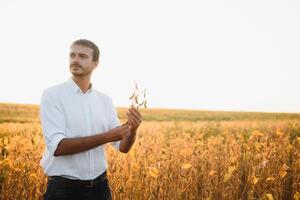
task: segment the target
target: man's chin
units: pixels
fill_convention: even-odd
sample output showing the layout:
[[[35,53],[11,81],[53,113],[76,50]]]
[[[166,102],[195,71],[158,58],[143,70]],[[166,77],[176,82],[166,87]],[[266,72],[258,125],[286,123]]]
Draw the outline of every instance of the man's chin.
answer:
[[[71,74],[76,77],[80,77],[84,75],[85,74],[83,74],[79,72],[77,72],[71,71]]]
[[[75,77],[79,77],[88,76],[90,74],[92,73],[90,71],[90,73],[82,71],[78,70],[79,71],[75,70],[70,70],[71,74]]]

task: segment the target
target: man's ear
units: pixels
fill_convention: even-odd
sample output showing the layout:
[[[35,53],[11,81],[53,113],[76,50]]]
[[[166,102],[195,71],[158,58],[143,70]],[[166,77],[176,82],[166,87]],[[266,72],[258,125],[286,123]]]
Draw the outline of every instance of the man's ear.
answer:
[[[99,61],[93,61],[94,63],[94,69],[96,69],[99,63]]]

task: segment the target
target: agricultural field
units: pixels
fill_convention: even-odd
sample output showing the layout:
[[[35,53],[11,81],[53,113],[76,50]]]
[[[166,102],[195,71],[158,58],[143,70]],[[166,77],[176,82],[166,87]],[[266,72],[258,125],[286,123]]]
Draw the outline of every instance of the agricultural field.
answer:
[[[144,121],[139,129],[137,140],[129,153],[125,154],[115,151],[112,146],[107,145],[107,156],[109,164],[108,177],[114,199],[122,200],[131,199],[201,199],[208,200],[237,199],[300,200],[300,114],[267,113],[225,112],[156,109],[141,109]],[[39,164],[45,146],[39,120],[39,106],[32,105],[0,104],[0,199],[23,200],[29,200],[42,199],[42,195],[46,189],[47,178],[43,172]],[[121,121],[125,121],[125,108],[119,108],[118,111]]]

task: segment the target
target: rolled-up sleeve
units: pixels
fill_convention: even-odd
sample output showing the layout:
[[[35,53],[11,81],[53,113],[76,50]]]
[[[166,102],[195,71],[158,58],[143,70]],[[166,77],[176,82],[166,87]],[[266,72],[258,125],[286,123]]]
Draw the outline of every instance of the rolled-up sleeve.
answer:
[[[52,91],[48,89],[46,89],[43,93],[41,98],[40,105],[40,116],[42,129],[44,138],[46,145],[47,148],[52,155],[54,155],[54,153],[59,143],[62,139],[66,137],[65,132],[65,118],[61,108]]]
[[[121,125],[120,121],[118,117],[117,111],[113,104],[112,100],[109,97],[109,106],[108,104],[109,111],[108,115],[109,117],[109,129],[111,129]],[[110,143],[115,149],[119,151],[120,141],[115,141],[117,142],[112,142]]]

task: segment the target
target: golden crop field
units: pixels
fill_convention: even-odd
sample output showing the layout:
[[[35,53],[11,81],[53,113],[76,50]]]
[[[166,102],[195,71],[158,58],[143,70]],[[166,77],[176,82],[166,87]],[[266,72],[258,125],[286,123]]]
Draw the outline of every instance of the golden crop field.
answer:
[[[108,177],[114,199],[203,199],[214,199],[218,200],[227,199],[265,199],[300,200],[300,115],[294,114],[219,112],[179,110],[168,110],[148,109],[140,111],[144,117],[144,121],[140,127],[136,143],[128,154],[123,154],[114,150],[111,146],[107,145],[107,157],[109,162]],[[0,199],[27,200],[42,199],[42,195],[46,188],[47,179],[39,165],[42,154],[45,147],[38,116],[38,106],[26,105],[0,104]],[[125,120],[125,108],[118,110],[121,121]]]

